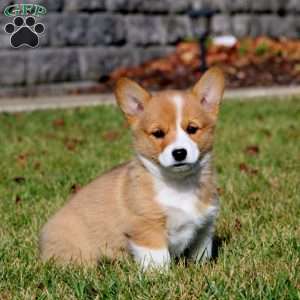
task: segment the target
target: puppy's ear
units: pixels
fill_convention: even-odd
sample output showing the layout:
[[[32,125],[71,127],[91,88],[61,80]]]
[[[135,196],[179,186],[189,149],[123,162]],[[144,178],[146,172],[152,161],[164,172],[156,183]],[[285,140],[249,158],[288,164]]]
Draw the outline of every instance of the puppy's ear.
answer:
[[[122,78],[117,81],[115,90],[115,94],[118,104],[125,115],[127,119],[130,124],[136,120],[140,114],[144,109],[151,97],[150,93],[149,93],[138,84],[130,79]]]
[[[224,76],[222,71],[218,67],[213,67],[208,70],[200,79],[193,88],[192,91],[201,102],[203,109],[209,113],[213,119],[216,119],[218,114],[219,109],[219,105],[223,95],[225,84]]]

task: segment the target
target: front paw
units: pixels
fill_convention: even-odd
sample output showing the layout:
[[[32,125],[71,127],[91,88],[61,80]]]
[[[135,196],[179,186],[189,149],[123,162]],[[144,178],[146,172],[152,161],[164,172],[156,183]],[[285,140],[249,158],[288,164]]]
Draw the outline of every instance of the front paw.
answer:
[[[212,255],[212,238],[210,237],[209,237],[203,241],[204,242],[199,243],[195,249],[193,249],[191,256],[192,259],[197,263],[203,263],[211,259]]]
[[[170,262],[170,254],[167,248],[155,249],[148,248],[146,247],[140,246],[132,242],[130,244],[130,249],[134,257],[135,261],[139,264],[142,271],[155,270],[163,271],[167,271],[169,270]]]

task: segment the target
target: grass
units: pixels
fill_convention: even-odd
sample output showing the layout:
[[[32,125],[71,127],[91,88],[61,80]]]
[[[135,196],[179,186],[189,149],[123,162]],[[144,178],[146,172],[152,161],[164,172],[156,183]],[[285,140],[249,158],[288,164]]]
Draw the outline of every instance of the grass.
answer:
[[[168,274],[140,274],[132,261],[114,262],[102,261],[96,269],[83,269],[72,267],[60,268],[49,263],[44,265],[38,260],[37,237],[41,226],[65,201],[72,191],[88,182],[100,173],[131,157],[130,136],[118,111],[112,107],[103,107],[0,115],[0,277],[0,299],[216,299],[300,299],[300,190],[299,186],[300,156],[300,99],[282,101],[226,102],[222,107],[215,148],[216,163],[222,208],[217,227],[217,234],[220,244],[218,256],[215,260],[203,266],[191,264],[185,266],[184,262],[175,263]]]

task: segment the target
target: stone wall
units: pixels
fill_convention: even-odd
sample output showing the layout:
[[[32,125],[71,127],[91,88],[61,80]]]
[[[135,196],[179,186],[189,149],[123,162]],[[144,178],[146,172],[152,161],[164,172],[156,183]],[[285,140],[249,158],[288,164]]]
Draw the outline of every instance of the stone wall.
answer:
[[[17,49],[12,49],[9,43],[9,36],[4,32],[3,26],[12,19],[1,15],[0,20],[0,88],[15,87],[23,87],[23,91],[33,86],[53,83],[97,81],[117,67],[129,65],[135,65],[152,58],[162,56],[174,49],[174,45],[179,41],[189,38],[195,38],[204,28],[204,22],[203,18],[191,19],[188,13],[192,8],[200,8],[208,5],[217,10],[217,14],[212,19],[212,34],[219,34],[231,33],[239,37],[265,35],[276,37],[281,36],[296,38],[300,37],[300,0],[294,0],[183,0],[41,0],[27,2],[43,4],[48,10],[48,14],[40,20],[46,25],[46,31],[40,40],[40,46],[36,49],[21,48]],[[15,0],[0,0],[0,6],[1,12],[8,4],[23,2]]]

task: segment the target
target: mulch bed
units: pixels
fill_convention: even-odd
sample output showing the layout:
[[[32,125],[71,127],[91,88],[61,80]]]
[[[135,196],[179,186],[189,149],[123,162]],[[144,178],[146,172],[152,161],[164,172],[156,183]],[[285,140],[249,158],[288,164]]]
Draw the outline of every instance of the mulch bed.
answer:
[[[253,39],[248,38],[238,41],[234,47],[215,46],[211,43],[208,47],[207,61],[209,66],[217,65],[223,69],[225,73],[227,82],[227,87],[232,88],[290,85],[300,85],[300,40],[293,40],[283,39],[275,40],[264,37]],[[178,44],[174,52],[166,57],[149,61],[139,66],[134,67],[120,68],[113,72],[91,92],[111,92],[116,81],[121,77],[128,77],[137,81],[147,88],[153,90],[170,88],[174,89],[183,89],[189,87],[194,84],[197,79],[201,77],[201,72],[199,71],[200,61],[199,48],[197,42],[183,42]]]

